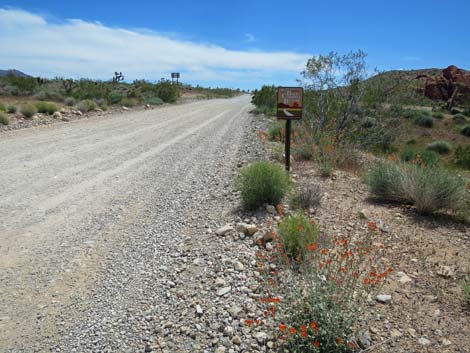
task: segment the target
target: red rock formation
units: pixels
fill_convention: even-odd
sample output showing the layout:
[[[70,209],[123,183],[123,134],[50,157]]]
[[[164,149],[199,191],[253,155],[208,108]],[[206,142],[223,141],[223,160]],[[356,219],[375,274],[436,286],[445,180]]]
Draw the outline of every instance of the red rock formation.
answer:
[[[453,100],[458,101],[470,99],[470,73],[453,65],[443,70],[441,74],[434,76],[421,75],[416,78],[425,78],[424,92],[425,96],[433,100],[442,100],[452,104]]]

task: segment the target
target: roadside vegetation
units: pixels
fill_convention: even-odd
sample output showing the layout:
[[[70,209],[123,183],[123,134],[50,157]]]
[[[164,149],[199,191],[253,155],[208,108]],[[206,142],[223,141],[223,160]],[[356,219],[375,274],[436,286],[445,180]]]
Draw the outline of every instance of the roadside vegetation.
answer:
[[[308,61],[299,81],[304,88],[304,119],[292,123],[291,147],[295,173],[305,165],[313,165],[320,180],[328,180],[338,169],[354,173],[367,188],[365,200],[368,204],[387,204],[409,210],[423,221],[442,222],[442,227],[467,227],[470,220],[470,122],[465,113],[470,102],[456,104],[448,111],[445,102],[436,102],[424,97],[418,80],[403,80],[401,73],[378,73],[371,78],[366,68],[366,53],[358,51],[342,55],[335,53],[316,56]],[[382,228],[370,219],[367,210],[359,212],[368,222],[368,232],[345,235],[326,235],[314,220],[315,209],[320,207],[322,196],[321,188],[313,182],[296,184],[287,192],[280,193],[263,187],[266,183],[254,169],[241,171],[238,183],[244,207],[251,211],[267,204],[277,205],[278,215],[270,224],[272,245],[267,246],[265,238],[259,240],[258,271],[263,274],[264,292],[260,300],[265,306],[265,317],[281,352],[352,352],[369,348],[360,343],[360,329],[368,326],[363,315],[371,296],[394,270],[380,261],[384,248],[380,234]],[[253,92],[252,101],[256,108],[251,113],[265,116],[262,121],[270,124],[257,135],[268,144],[274,160],[283,163],[284,122],[275,120],[277,87],[266,85]],[[467,283],[463,289],[465,300],[469,301],[469,287]],[[247,326],[264,324],[247,318]],[[263,196],[257,194],[262,189]]]

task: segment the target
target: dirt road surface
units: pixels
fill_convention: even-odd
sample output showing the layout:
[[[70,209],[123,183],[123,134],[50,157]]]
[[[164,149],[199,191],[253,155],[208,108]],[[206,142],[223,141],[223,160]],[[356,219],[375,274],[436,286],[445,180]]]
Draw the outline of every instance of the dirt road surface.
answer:
[[[137,112],[131,112],[18,131],[0,139],[0,352],[39,352],[43,351],[78,352],[134,352],[141,351],[151,334],[151,321],[165,316],[175,309],[168,294],[166,272],[181,271],[183,260],[175,250],[176,244],[184,238],[187,227],[214,228],[207,216],[211,203],[222,202],[230,191],[229,182],[234,170],[245,131],[251,118],[249,96],[243,96],[231,99],[204,101]]]

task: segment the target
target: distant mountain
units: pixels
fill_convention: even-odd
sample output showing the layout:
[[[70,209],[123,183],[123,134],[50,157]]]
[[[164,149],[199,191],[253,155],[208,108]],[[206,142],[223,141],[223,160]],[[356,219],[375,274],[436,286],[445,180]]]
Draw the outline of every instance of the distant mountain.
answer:
[[[13,75],[21,77],[32,77],[18,70],[12,69],[9,70],[0,70],[0,77],[3,77],[9,75]]]

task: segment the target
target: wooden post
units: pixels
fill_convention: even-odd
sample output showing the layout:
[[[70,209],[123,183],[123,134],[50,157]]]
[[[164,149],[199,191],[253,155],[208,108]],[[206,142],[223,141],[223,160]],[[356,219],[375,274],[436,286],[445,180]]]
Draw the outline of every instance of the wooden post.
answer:
[[[291,134],[291,120],[289,119],[286,120],[285,137],[285,166],[287,171],[289,172],[290,170],[290,146],[291,144],[290,140]]]

